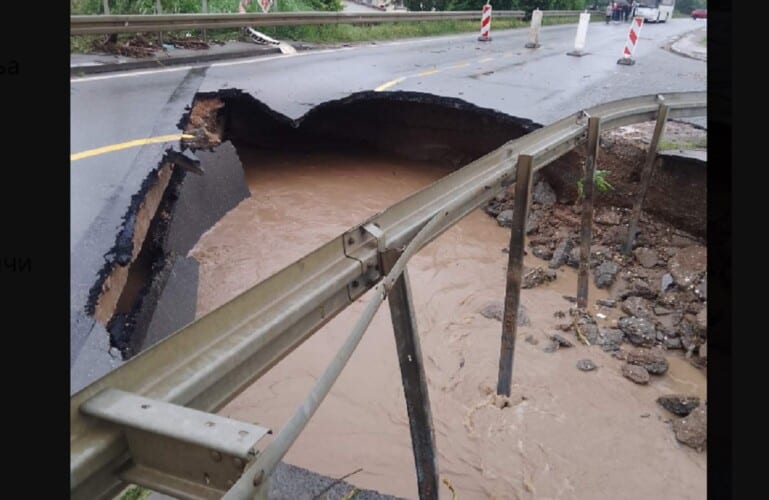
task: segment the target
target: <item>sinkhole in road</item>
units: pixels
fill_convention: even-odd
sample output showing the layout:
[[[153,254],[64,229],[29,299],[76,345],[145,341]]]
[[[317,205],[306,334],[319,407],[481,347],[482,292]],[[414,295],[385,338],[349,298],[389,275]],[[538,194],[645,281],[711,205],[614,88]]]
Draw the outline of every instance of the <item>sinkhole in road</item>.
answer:
[[[197,138],[183,144],[195,151],[205,172],[202,176],[176,169],[172,161],[159,166],[149,177],[134,200],[106,265],[92,289],[87,312],[107,326],[112,344],[128,358],[193,319],[195,306],[186,290],[197,281],[196,260],[186,256],[200,236],[240,202],[250,196],[243,157],[289,154],[299,158],[333,156],[375,163],[377,155],[417,162],[413,168],[441,165],[441,176],[472,161],[511,140],[539,127],[531,121],[480,108],[460,100],[407,92],[388,94],[367,92],[319,105],[296,121],[274,111],[248,94],[235,90],[198,94],[179,126]],[[168,284],[173,285],[168,293],[182,294],[188,297],[179,311],[166,311],[162,296]]]
[[[698,316],[704,302],[694,291],[671,285],[671,295],[650,290],[682,248],[698,247],[704,237],[703,168],[665,160],[648,197],[648,217],[643,218],[639,246],[654,248],[659,264],[620,272],[612,289],[598,289],[591,278],[591,300],[612,298],[626,308],[603,308],[590,347],[579,345],[547,352],[551,334],[567,324],[570,304],[563,296],[576,293],[573,251],[556,272],[556,280],[521,291],[528,322],[520,327],[513,397],[505,409],[493,398],[500,323],[494,319],[493,306],[503,300],[508,232],[494,219],[512,204],[509,193],[470,215],[419,253],[409,265],[434,417],[441,470],[463,498],[555,497],[570,489],[576,498],[602,498],[602,492],[633,492],[629,497],[704,495],[704,456],[678,448],[653,400],[660,394],[685,391],[705,398],[704,372],[688,361],[704,359]],[[186,145],[196,150],[203,176],[161,165],[154,181],[135,210],[136,219],[150,220],[127,254],[128,272],[109,325],[113,343],[129,357],[198,318],[360,221],[539,125],[457,100],[416,93],[363,93],[320,105],[296,121],[279,114],[246,93],[230,90],[198,94],[181,126],[197,138]],[[336,478],[363,466],[354,484],[412,498],[415,480],[408,425],[388,313],[380,311],[358,350],[308,428],[285,460]],[[279,429],[325,366],[360,311],[362,304],[354,303],[220,412],[227,416]],[[579,213],[574,200],[583,157],[579,150],[569,153],[541,171],[536,180],[552,185],[554,201],[535,200],[536,228],[529,233],[525,266],[545,268],[562,241],[578,233]],[[670,352],[668,373],[638,387],[621,376],[619,351],[596,346],[617,332],[617,320],[632,306],[644,305],[670,311],[659,317],[659,330],[672,334],[669,348],[688,351],[689,358]],[[608,169],[615,190],[597,199],[596,244],[612,252],[618,243],[644,154],[604,135],[599,167]],[[576,370],[575,362],[590,355],[599,369],[586,375]],[[657,480],[672,468],[681,471],[679,479]],[[592,468],[581,466],[583,456],[591,456]]]

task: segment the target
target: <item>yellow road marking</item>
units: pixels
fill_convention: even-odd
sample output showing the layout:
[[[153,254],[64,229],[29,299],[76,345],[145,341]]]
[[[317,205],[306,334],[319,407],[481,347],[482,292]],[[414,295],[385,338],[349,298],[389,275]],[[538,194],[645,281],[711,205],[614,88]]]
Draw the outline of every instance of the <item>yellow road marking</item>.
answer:
[[[452,65],[445,68],[435,68],[417,73],[417,76],[428,76],[443,71],[444,69],[461,68],[469,66],[471,64],[468,62],[463,62]],[[387,89],[403,81],[409,77],[401,77],[396,79],[389,81],[375,88],[374,91],[379,92]],[[488,58],[481,59],[480,62],[485,62],[492,61],[495,59],[492,57],[486,57]]]
[[[381,91],[385,90],[401,82],[406,79],[406,77],[402,77],[390,81],[383,84],[375,88],[374,91],[378,92]]]
[[[149,144],[167,142],[182,139],[190,139],[195,138],[195,136],[186,134],[171,134],[169,135],[159,136],[134,140],[93,149],[77,153],[71,155],[70,160],[74,161],[89,157],[138,146]]]

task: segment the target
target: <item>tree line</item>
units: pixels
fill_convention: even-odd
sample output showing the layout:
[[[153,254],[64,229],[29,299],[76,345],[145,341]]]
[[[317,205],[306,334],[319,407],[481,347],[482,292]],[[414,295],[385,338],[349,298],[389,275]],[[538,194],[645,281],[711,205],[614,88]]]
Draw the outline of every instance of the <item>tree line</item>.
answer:
[[[521,10],[529,12],[537,8],[541,10],[583,10],[586,8],[592,7],[594,3],[601,4],[592,0],[491,0],[492,7],[496,10]],[[466,11],[481,10],[482,6],[486,4],[486,0],[405,0],[404,5],[410,10],[431,10],[462,11]]]

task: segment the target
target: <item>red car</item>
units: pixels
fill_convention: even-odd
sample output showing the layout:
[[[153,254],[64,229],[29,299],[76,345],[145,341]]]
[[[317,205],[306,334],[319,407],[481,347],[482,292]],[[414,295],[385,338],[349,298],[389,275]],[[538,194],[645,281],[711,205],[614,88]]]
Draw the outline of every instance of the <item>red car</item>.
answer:
[[[694,20],[701,18],[702,19],[707,19],[707,10],[703,9],[697,9],[692,11],[691,16]]]

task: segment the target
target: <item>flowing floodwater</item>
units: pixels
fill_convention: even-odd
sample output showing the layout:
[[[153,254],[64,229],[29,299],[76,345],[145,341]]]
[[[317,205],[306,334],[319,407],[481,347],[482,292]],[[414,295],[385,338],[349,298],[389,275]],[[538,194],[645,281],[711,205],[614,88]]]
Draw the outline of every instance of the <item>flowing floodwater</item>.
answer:
[[[705,374],[671,355],[669,373],[645,386],[635,385],[620,374],[621,362],[596,347],[576,346],[551,353],[542,351],[556,325],[569,320],[566,295],[576,295],[576,272],[569,267],[560,268],[557,281],[520,292],[531,325],[519,327],[515,353],[512,406],[500,409],[494,399],[502,323],[478,314],[486,304],[504,299],[508,233],[482,211],[475,211],[417,254],[408,264],[431,401],[441,474],[455,489],[458,499],[701,499],[706,497],[706,456],[677,443],[670,427],[670,415],[654,402],[659,395],[679,392],[705,397]],[[198,316],[206,313],[346,230],[451,171],[442,165],[376,156],[316,154],[312,155],[240,151],[252,197],[243,201],[202,237],[191,253],[200,263]],[[382,306],[338,381],[284,461],[336,478],[363,468],[347,480],[358,486],[408,498],[416,498],[416,481],[408,424],[388,307]],[[223,415],[280,429],[315,382],[352,328],[369,296],[364,295],[219,412]],[[578,360],[590,357],[599,369],[583,373],[574,366]],[[590,301],[609,296],[591,285]],[[530,255],[524,260],[527,266],[547,265]],[[448,488],[442,484],[441,497],[452,498]],[[566,319],[554,317],[556,310],[567,312]],[[608,324],[616,320],[617,312],[601,322]]]

